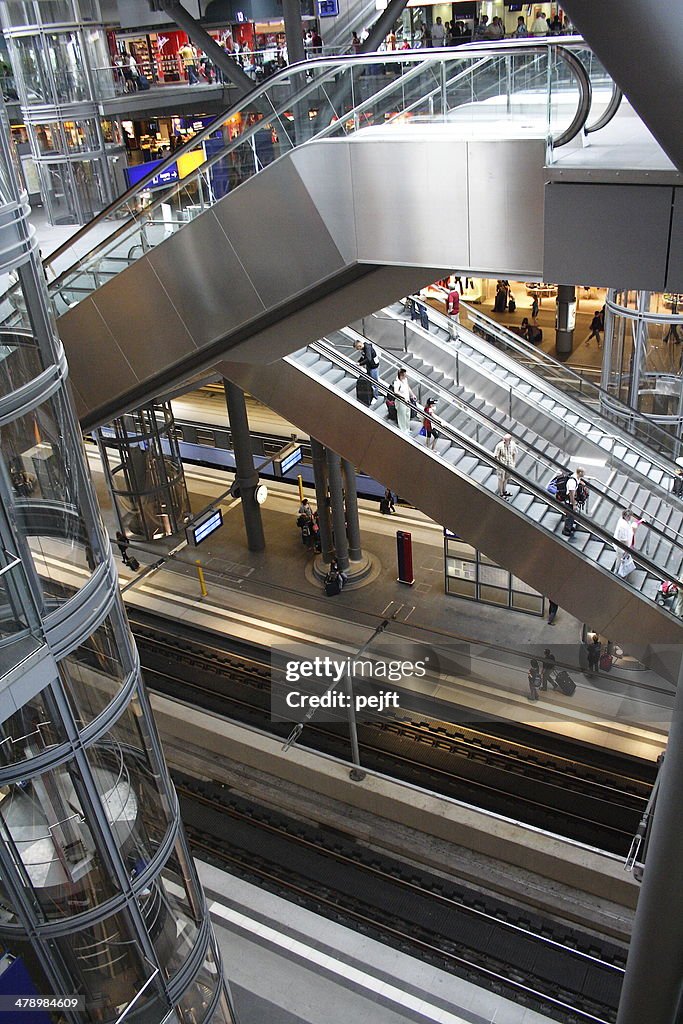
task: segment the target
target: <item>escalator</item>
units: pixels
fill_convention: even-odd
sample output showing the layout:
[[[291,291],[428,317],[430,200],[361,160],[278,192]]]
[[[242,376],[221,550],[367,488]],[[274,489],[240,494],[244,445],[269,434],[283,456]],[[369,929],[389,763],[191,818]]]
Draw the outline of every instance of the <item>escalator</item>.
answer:
[[[428,329],[409,319],[401,303],[364,318],[360,326],[365,336],[383,348],[399,354],[402,364],[419,375],[435,395],[443,389],[443,377],[451,377],[457,390],[465,389],[471,397],[472,407],[485,405],[488,418],[505,414],[507,429],[520,443],[552,457],[552,466],[547,466],[546,483],[563,469],[585,465],[592,487],[591,518],[612,533],[623,508],[630,507],[638,518],[647,522],[639,532],[640,549],[674,579],[683,575],[683,545],[678,538],[683,519],[683,501],[672,492],[680,441],[645,418],[617,402],[564,365],[537,351],[483,314],[464,307],[480,332],[485,332],[487,341],[463,326],[455,327],[446,317],[430,308]],[[502,344],[515,355],[500,351],[496,344]],[[559,390],[564,382],[570,392]],[[628,430],[619,421],[628,421]]]
[[[583,621],[589,621],[604,634],[643,644],[678,642],[683,625],[654,601],[660,582],[669,578],[668,561],[673,556],[667,532],[652,524],[647,529],[658,540],[650,557],[634,552],[635,570],[624,580],[614,573],[617,549],[611,537],[621,506],[607,486],[594,482],[588,512],[577,516],[578,529],[571,539],[561,534],[565,508],[546,492],[546,482],[561,468],[556,447],[457,383],[455,377],[432,370],[424,375],[414,368],[410,374],[411,386],[420,388],[422,397],[439,397],[438,426],[440,433],[435,452],[428,450],[419,434],[420,419],[414,421],[409,436],[386,419],[384,382],[371,409],[355,400],[358,364],[339,350],[342,340],[349,346],[357,335],[347,328],[333,345],[326,341],[313,344],[275,364],[258,367],[230,362],[220,364],[219,371],[291,422],[396,491],[433,518]],[[518,433],[519,458],[509,486],[510,501],[497,497],[497,465],[491,452],[505,432]],[[382,361],[386,379],[392,379],[402,359],[383,350]],[[676,558],[681,553],[676,541]]]
[[[227,352],[240,361],[268,362],[421,286],[455,265],[495,275],[503,264],[509,276],[542,277],[544,167],[550,131],[558,145],[580,132],[590,113],[590,83],[582,65],[566,47],[508,43],[428,54],[387,54],[333,61],[312,61],[280,73],[195,139],[202,164],[168,186],[156,179],[167,170],[165,162],[72,241],[68,251],[88,251],[64,270],[65,250],[50,260],[59,277],[50,285],[69,362],[79,415],[85,427],[101,423],[212,365]],[[429,193],[450,196],[438,219],[425,216]],[[491,121],[476,114],[507,109],[504,133],[497,115]],[[567,99],[561,107],[549,101],[550,91]],[[289,99],[281,101],[282,77],[289,83]],[[178,157],[174,174],[183,172]]]

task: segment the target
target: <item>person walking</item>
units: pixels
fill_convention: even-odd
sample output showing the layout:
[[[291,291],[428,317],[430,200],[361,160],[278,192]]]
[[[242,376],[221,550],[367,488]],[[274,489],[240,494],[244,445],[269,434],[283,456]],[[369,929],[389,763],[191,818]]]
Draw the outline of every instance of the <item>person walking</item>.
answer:
[[[539,300],[537,294],[534,294],[532,301],[531,312],[531,316],[534,326],[538,326]]]
[[[572,536],[576,529],[574,514],[578,508],[583,508],[588,496],[588,487],[584,480],[585,472],[584,468],[577,468],[575,472],[570,475],[566,483],[566,501],[570,508],[565,517],[563,532],[566,536]]]
[[[528,699],[535,701],[539,700],[538,692],[541,682],[541,678],[538,661],[533,658],[530,663],[530,667],[527,674],[529,689],[529,695]]]
[[[436,442],[439,436],[438,432],[434,429],[431,418],[432,412],[436,405],[436,399],[429,398],[424,408],[423,428],[426,436],[426,446],[432,450],[436,449]]]
[[[586,645],[586,650],[588,662],[588,673],[593,674],[599,670],[599,663],[602,651],[602,647],[597,633],[591,633],[588,637]]]
[[[116,531],[116,542],[120,552],[123,564],[129,567],[130,561],[128,552],[129,546],[129,542],[125,534],[121,531]]]
[[[379,382],[379,371],[380,361],[376,350],[371,342],[358,339],[354,343],[354,349],[361,353],[358,362],[365,371],[375,382]],[[373,393],[376,398],[377,393],[377,389],[373,387]]]
[[[178,51],[179,55],[182,60],[185,71],[188,77],[188,83],[191,85],[196,84],[200,81],[197,71],[197,57],[194,49],[189,43],[185,43],[183,47]]]
[[[446,309],[448,317],[455,323],[460,323],[460,293],[457,287],[455,285],[448,293],[446,303]]]
[[[380,500],[380,513],[386,515],[395,514],[396,511],[394,497],[391,489],[387,487],[385,490],[384,495]]]
[[[399,429],[406,433],[410,433],[410,420],[411,416],[410,405],[411,402],[416,402],[416,397],[411,389],[407,379],[407,372],[404,368],[400,368],[393,386],[394,392],[398,400],[396,402],[397,420]]]
[[[517,26],[514,32],[514,38],[526,38],[529,34],[524,17],[520,15],[517,20]]]
[[[550,598],[548,598],[548,615],[547,624],[553,625],[556,617],[559,605]]]
[[[532,23],[531,30],[531,35],[536,37],[547,36],[548,34],[548,26],[545,15],[539,10],[537,10],[534,22]]]
[[[590,326],[590,332],[586,340],[586,344],[594,337],[595,337],[598,349],[600,348],[602,325],[602,319],[600,311],[595,311]]]
[[[351,47],[354,54],[359,54],[361,50],[361,41],[356,31],[352,31],[352,38]]]
[[[506,434],[497,445],[494,451],[494,459],[502,466],[497,470],[498,482],[498,495],[504,497],[510,497],[511,493],[506,490],[510,474],[509,471],[515,467],[517,454],[517,447],[515,442],[510,434]]]
[[[543,651],[542,672],[542,677],[540,689],[547,692],[549,682],[554,689],[559,689],[558,685],[552,677],[556,667],[556,659],[548,647]]]
[[[442,23],[441,17],[437,17],[435,22],[432,27],[432,46],[435,48],[443,47],[445,44],[445,29]]]

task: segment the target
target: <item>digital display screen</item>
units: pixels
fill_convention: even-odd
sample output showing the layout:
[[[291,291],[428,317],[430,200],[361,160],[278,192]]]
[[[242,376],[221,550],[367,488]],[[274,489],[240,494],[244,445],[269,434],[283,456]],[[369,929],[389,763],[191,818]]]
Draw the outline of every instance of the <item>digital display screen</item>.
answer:
[[[221,510],[217,509],[208,514],[205,518],[186,529],[187,542],[194,546],[198,545],[204,540],[211,535],[223,525],[223,515]]]
[[[317,6],[318,8],[318,16],[321,18],[338,16],[339,11],[338,4],[338,0],[318,0]]]
[[[299,446],[280,461],[280,466],[282,474],[285,474],[292,468],[301,461],[303,456],[301,447]]]

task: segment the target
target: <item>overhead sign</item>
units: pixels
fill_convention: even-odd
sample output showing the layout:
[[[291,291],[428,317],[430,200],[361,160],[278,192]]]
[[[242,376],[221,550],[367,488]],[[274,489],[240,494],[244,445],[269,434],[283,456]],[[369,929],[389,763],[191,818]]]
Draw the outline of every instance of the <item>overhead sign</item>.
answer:
[[[273,461],[274,471],[277,476],[283,476],[302,460],[303,456],[302,450],[300,445],[288,445]]]
[[[338,4],[338,0],[318,0],[317,5],[319,18],[334,17],[338,15],[339,11]]]
[[[186,537],[189,545],[196,547],[220,528],[223,524],[223,515],[221,509],[216,509],[208,513],[203,517],[186,528]]]

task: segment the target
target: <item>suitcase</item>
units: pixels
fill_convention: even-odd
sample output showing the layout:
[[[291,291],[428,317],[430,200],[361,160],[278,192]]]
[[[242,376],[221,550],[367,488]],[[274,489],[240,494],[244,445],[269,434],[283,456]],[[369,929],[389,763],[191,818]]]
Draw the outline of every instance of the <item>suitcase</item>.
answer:
[[[150,89],[150,83],[148,79],[144,76],[138,76],[137,82],[137,86],[139,91],[146,91]]]
[[[342,587],[343,585],[341,580],[338,576],[331,579],[325,579],[325,592],[327,596],[336,596],[341,593]]]
[[[137,572],[140,568],[140,564],[138,560],[133,556],[129,556],[128,561],[128,566],[133,572]]]
[[[561,670],[555,674],[555,681],[562,693],[568,696],[572,696],[576,689],[576,684],[565,670]]]
[[[599,663],[600,670],[604,672],[609,672],[613,664],[613,657],[607,653],[603,653],[600,658]]]

